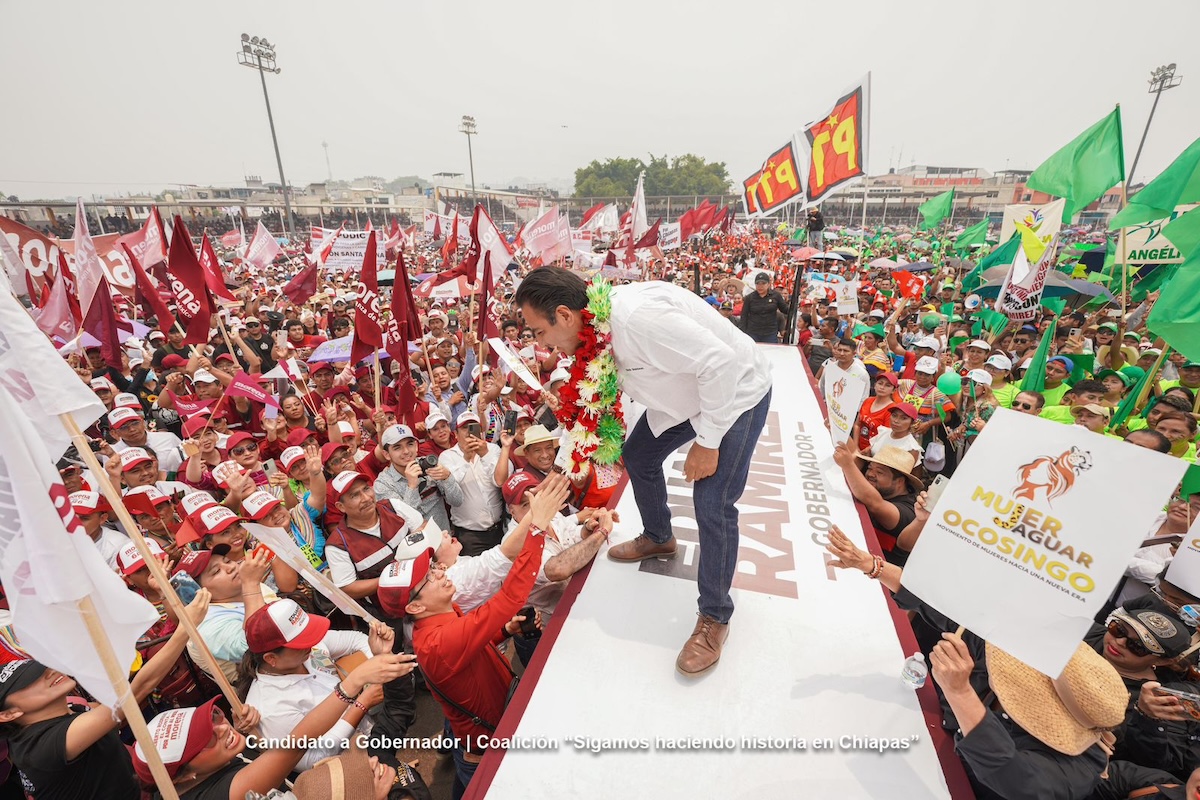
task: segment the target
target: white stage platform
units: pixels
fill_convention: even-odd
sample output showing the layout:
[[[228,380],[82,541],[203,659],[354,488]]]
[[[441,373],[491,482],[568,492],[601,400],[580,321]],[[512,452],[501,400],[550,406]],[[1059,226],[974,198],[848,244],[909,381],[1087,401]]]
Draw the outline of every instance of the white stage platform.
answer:
[[[486,756],[467,798],[597,798],[654,796],[708,798],[970,798],[970,792],[945,734],[940,730],[931,681],[919,694],[900,681],[901,662],[916,649],[906,619],[890,605],[878,583],[828,568],[820,539],[832,520],[863,546],[863,525],[839,471],[818,402],[797,349],[767,345],[776,379],[771,414],[754,456],[750,484],[740,503],[742,540],[733,595],[737,608],[720,665],[701,679],[685,679],[674,670],[674,659],[695,623],[697,538],[689,485],[680,477],[685,449],[668,462],[668,480],[680,552],[674,560],[619,564],[601,555],[586,575],[577,575],[496,735],[515,739],[507,751]],[[642,530],[631,491],[625,491],[618,506],[622,520],[613,541],[630,539]]]

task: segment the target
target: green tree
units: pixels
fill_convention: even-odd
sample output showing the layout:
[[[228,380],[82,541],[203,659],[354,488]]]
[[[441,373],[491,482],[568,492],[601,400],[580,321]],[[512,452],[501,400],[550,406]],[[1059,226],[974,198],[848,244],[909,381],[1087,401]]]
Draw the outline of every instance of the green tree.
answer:
[[[595,160],[585,167],[575,170],[575,195],[582,197],[629,196],[635,191],[638,175],[642,170],[646,171],[644,190],[647,196],[672,195],[702,195],[725,194],[731,190],[725,162],[708,162],[701,157],[691,154],[671,158],[651,155],[649,163],[637,158],[613,158],[601,162]]]

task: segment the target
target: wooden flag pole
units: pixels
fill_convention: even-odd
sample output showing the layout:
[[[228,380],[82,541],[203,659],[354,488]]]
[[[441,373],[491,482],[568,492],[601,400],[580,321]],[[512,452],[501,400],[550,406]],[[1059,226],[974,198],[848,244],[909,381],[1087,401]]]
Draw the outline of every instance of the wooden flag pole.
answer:
[[[222,316],[218,313],[216,316],[219,328],[229,352],[232,357],[236,359],[237,357],[227,329]]]
[[[121,666],[106,634],[91,596],[87,595],[76,602],[76,607],[87,629],[89,637],[103,664],[110,682],[119,700],[119,704],[138,744],[140,744],[157,787],[164,800],[178,800],[178,794],[156,748],[145,719],[129,684],[126,670]]]
[[[88,440],[73,417],[63,413],[59,418],[83,459],[95,476],[105,497],[137,548],[166,602],[176,616],[180,625],[185,628],[203,659],[210,667],[211,676],[229,702],[234,713],[240,715],[243,711],[244,706],[220,668],[197,628],[186,612],[185,606],[172,585],[161,563],[151,552],[145,539],[103,467],[88,445]]]
[[[374,408],[377,409],[382,405],[381,390],[381,366],[377,347],[373,353],[373,359],[374,373],[373,377],[374,399]],[[377,431],[377,435],[382,435],[382,431]]]

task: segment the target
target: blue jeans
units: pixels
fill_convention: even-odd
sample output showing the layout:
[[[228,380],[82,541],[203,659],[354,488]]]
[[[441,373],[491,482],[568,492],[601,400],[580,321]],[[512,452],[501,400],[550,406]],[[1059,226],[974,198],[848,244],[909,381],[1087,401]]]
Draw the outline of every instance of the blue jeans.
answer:
[[[465,760],[463,747],[455,747],[452,754],[455,770],[455,780],[452,792],[452,800],[461,800],[474,774],[478,767],[478,763],[469,762]]]
[[[744,491],[752,457],[767,418],[771,397],[769,390],[759,403],[739,416],[719,444],[718,470],[711,476],[694,483],[693,498],[699,535],[700,552],[698,566],[699,612],[727,624],[735,607],[729,593],[737,562],[739,537],[737,502]],[[647,538],[663,544],[673,536],[663,464],[670,455],[696,436],[692,424],[686,420],[655,438],[643,415],[628,438],[622,454]]]

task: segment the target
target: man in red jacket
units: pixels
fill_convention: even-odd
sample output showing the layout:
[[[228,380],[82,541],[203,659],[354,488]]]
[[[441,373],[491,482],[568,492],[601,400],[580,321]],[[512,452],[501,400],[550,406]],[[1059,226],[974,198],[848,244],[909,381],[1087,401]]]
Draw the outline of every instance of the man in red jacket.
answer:
[[[378,594],[380,605],[388,615],[407,614],[414,618],[413,648],[432,693],[439,701],[458,743],[454,753],[456,780],[453,796],[461,798],[502,716],[514,673],[495,646],[519,630],[524,617],[517,615],[525,604],[541,567],[545,531],[571,490],[567,478],[556,473],[544,481],[521,525],[528,527],[523,548],[513,564],[498,594],[467,616],[453,602],[455,586],[441,569],[432,568],[430,550],[410,561],[392,562],[380,577]]]

